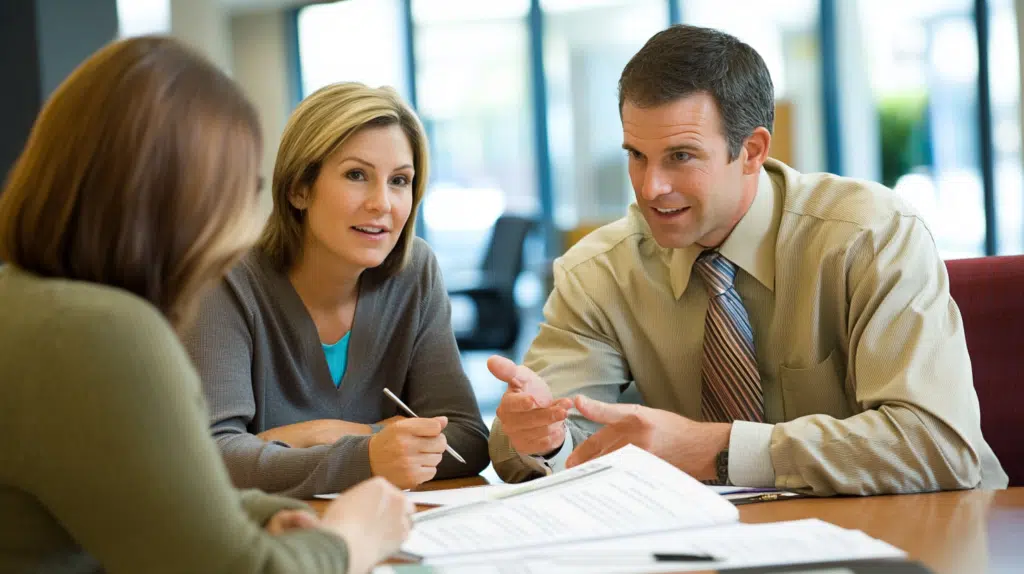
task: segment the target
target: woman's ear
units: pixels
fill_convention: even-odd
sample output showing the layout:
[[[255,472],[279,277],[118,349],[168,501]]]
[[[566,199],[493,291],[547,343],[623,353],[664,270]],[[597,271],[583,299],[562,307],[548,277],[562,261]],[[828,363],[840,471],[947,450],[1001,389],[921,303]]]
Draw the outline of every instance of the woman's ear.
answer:
[[[297,187],[288,194],[288,201],[293,207],[301,211],[307,209],[309,204],[309,188],[302,186],[304,187]]]

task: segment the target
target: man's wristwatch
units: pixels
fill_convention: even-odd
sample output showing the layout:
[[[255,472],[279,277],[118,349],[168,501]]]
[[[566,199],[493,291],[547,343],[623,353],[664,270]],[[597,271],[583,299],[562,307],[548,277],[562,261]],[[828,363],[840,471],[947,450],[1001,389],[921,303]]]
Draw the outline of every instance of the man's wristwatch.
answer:
[[[725,448],[716,455],[716,482],[720,485],[726,486],[731,484],[729,480],[729,449]]]

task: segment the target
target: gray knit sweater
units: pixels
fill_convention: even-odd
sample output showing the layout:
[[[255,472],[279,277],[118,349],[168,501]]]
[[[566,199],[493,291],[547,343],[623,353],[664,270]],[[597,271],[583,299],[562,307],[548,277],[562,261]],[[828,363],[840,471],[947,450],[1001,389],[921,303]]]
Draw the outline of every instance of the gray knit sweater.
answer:
[[[249,253],[205,300],[194,328],[185,337],[186,346],[201,376],[210,407],[212,431],[235,485],[302,498],[343,490],[370,476],[368,436],[346,436],[335,444],[293,449],[282,443],[264,441],[254,435],[270,428],[316,419],[332,418],[368,424],[402,413],[381,392],[387,386],[421,417],[445,415],[450,420],[445,432],[449,444],[467,460],[465,466],[446,454],[438,468],[437,479],[478,474],[488,463],[487,436],[471,386],[462,369],[450,322],[450,305],[435,258],[425,242],[416,239],[409,264],[396,276],[380,280],[371,269],[360,277],[358,301],[351,331],[346,372],[337,388],[333,382],[314,323],[286,275],[276,269],[259,249]]]

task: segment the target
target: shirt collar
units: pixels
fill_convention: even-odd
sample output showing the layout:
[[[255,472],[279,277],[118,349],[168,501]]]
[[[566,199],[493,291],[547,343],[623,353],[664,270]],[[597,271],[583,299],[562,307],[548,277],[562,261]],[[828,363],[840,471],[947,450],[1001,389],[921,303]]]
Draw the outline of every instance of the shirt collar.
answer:
[[[766,170],[762,168],[759,178],[757,191],[749,209],[720,247],[718,252],[752,276],[771,291],[774,291],[775,267],[775,247],[781,215],[782,201],[778,196],[779,192]],[[693,264],[704,248],[695,244],[688,247],[669,250],[667,263],[670,269],[670,281],[675,298],[679,299],[687,287]]]

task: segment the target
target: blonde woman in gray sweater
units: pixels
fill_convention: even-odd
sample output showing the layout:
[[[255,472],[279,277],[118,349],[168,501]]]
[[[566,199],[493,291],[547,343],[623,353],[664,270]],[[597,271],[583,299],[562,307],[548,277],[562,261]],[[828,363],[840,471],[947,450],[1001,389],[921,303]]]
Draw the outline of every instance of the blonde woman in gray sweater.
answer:
[[[185,340],[200,373],[211,409],[211,428],[235,484],[303,498],[344,490],[372,476],[382,476],[402,489],[433,479],[475,475],[489,463],[486,429],[460,359],[450,321],[450,306],[437,263],[427,244],[414,236],[415,213],[426,189],[428,161],[427,140],[418,118],[391,88],[374,89],[354,82],[325,86],[305,99],[292,115],[283,133],[273,174],[273,210],[259,243],[204,301],[200,318]],[[406,418],[383,393],[387,387],[422,418]],[[444,451],[448,444],[465,459],[465,464]]]
[[[410,507],[403,495],[380,478],[360,485],[335,501],[319,519],[298,501],[234,489],[208,431],[199,378],[176,334],[189,322],[197,295],[220,276],[255,239],[260,141],[256,112],[229,78],[173,39],[138,37],[110,45],[89,58],[57,90],[44,106],[0,200],[0,298],[0,572],[66,573],[363,573],[396,549],[408,532]]]

